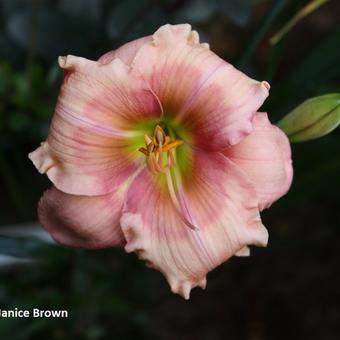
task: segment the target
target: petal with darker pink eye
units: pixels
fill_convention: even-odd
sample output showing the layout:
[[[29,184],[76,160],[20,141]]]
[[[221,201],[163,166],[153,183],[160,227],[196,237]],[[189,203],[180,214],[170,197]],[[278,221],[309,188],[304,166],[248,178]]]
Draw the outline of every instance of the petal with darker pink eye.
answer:
[[[121,220],[121,226],[127,242],[125,249],[129,252],[134,252],[150,266],[162,272],[167,279],[173,292],[178,293],[188,300],[191,289],[197,286],[205,287],[207,273],[236,254],[246,253],[240,250],[249,245],[266,246],[268,236],[266,228],[262,225],[258,209],[258,203],[253,187],[241,169],[231,161],[219,153],[207,153],[199,151],[193,158],[193,169],[188,179],[183,177],[183,183],[175,174],[174,185],[177,198],[171,197],[170,190],[164,185],[165,179],[154,177],[146,170],[138,175],[132,183],[127,195]],[[194,229],[184,221],[189,221],[196,229]]]
[[[82,248],[102,248],[118,246],[123,246],[125,241],[119,222],[123,200],[123,193],[119,192],[101,196],[78,196],[63,193],[54,187],[45,192],[39,203],[39,207],[38,211],[40,223],[58,243],[68,246]]]
[[[79,57],[69,56],[59,59],[60,65],[66,72],[49,133],[47,142],[29,156],[40,172],[46,173],[57,188],[67,193],[82,195],[103,195],[114,191],[124,181],[135,172],[141,161],[139,150],[128,151],[129,139],[139,133],[133,130],[134,126],[144,120],[160,117],[160,107],[157,100],[144,80],[129,67],[117,58],[105,65]]]
[[[218,150],[237,143],[252,131],[252,119],[255,113],[268,95],[269,86],[268,82],[259,82],[250,78],[214,54],[206,45],[200,44],[197,32],[191,30],[190,25],[164,25],[153,36],[153,40],[143,45],[138,51],[131,65],[142,73],[144,79],[149,83],[163,105],[165,116],[170,117],[174,124],[179,123],[187,130],[191,132],[194,145],[209,150]]]
[[[247,173],[256,190],[259,201],[259,206],[261,210],[270,207],[271,204],[288,192],[292,182],[293,172],[291,156],[291,148],[287,136],[277,127],[271,124],[266,113],[257,113],[253,119],[254,131],[239,143],[224,151],[225,155],[232,160]]]

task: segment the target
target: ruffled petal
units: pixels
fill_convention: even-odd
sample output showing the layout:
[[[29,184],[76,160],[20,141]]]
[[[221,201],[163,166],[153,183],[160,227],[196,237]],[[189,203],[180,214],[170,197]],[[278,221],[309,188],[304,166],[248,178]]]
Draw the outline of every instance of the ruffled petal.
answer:
[[[144,120],[160,116],[160,107],[157,100],[144,80],[118,59],[114,59],[110,63],[103,65],[97,62],[73,56],[68,56],[59,59],[60,66],[66,70],[65,77],[50,129],[48,139],[46,143],[29,156],[40,172],[46,173],[57,188],[67,193],[82,195],[103,195],[113,191],[137,169],[142,158],[137,149],[131,151],[130,144],[130,139],[141,133],[131,129]]]
[[[259,201],[259,206],[261,210],[267,208],[274,202],[285,194],[289,189],[292,182],[293,172],[291,156],[291,148],[287,136],[278,128],[270,123],[266,113],[257,113],[253,119],[254,131],[238,144],[226,150],[224,154],[238,165],[245,171],[255,187]]]
[[[146,36],[148,37],[144,37],[134,40],[123,45],[117,49],[106,53],[99,58],[98,61],[99,62],[103,64],[106,64],[110,62],[115,58],[118,58],[123,61],[126,65],[130,65],[139,49],[145,44],[151,41],[152,40],[152,36]]]
[[[140,71],[162,103],[165,115],[169,117],[176,123],[181,123],[187,131],[191,131],[194,144],[204,149],[217,150],[238,143],[241,139],[252,131],[252,120],[253,116],[268,95],[269,86],[268,82],[258,82],[248,77],[210,51],[205,44],[200,44],[197,32],[191,30],[190,24],[162,26],[153,36],[153,40],[142,45],[138,51],[131,65]]]
[[[118,192],[102,196],[80,196],[65,194],[54,187],[45,192],[39,203],[38,213],[40,222],[47,231],[57,242],[67,246],[82,248],[103,248],[117,246],[122,246],[126,243],[121,230],[119,222],[123,200],[123,192]]]
[[[262,224],[259,214],[257,198],[253,188],[246,176],[240,168],[220,153],[211,153],[197,152],[193,158],[193,170],[190,175],[190,180],[183,178],[183,184],[176,178],[177,196],[181,211],[176,208],[175,200],[170,198],[171,191],[166,188],[163,177],[154,177],[146,170],[140,173],[131,184],[123,210],[121,221],[121,227],[127,242],[125,249],[128,252],[134,252],[150,266],[162,272],[170,284],[172,291],[179,294],[188,300],[191,289],[196,286],[205,287],[207,273],[234,255],[246,255],[245,246],[250,245],[266,246],[268,237],[267,230]],[[191,225],[183,221],[190,221]]]

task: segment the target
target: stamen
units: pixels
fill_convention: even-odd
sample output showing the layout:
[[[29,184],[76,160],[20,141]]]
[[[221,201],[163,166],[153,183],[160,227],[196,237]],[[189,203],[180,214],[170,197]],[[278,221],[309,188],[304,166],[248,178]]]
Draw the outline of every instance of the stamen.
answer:
[[[162,128],[161,128],[158,124],[155,129],[154,135],[155,133],[155,138],[158,144],[163,144],[165,140],[166,135],[165,134]]]
[[[176,165],[176,160],[172,149],[170,150],[169,151],[169,155],[168,162],[169,168],[170,168]]]
[[[172,141],[165,145],[164,144],[163,151],[168,151],[175,148],[180,145],[183,144],[183,141],[179,140],[174,140],[176,141]]]
[[[138,152],[139,150],[141,152],[147,156],[148,154],[148,152],[146,148],[142,147],[143,148],[139,148]]]
[[[173,170],[173,174],[177,188],[177,198],[179,202],[182,211],[185,212],[188,217],[189,223],[193,224],[189,221],[192,220],[192,219],[189,208],[184,197],[183,192],[178,188],[182,188],[182,181],[180,173],[178,168],[174,168]],[[207,248],[207,247],[204,241],[201,237],[199,232],[196,232],[197,233],[193,233],[193,237],[195,238],[200,249],[206,260],[209,261],[210,265],[213,266],[215,262]],[[199,231],[199,227],[195,227],[196,229],[194,230]]]
[[[196,226],[191,223],[186,214],[186,207],[182,204],[174,183],[171,176],[170,169],[176,165],[176,160],[175,149],[184,142],[180,140],[173,140],[165,134],[164,130],[158,125],[155,128],[153,138],[146,134],[144,135],[145,147],[140,148],[139,151],[143,153],[146,157],[146,165],[150,172],[154,174],[165,173],[167,185],[171,200],[173,203],[176,211],[183,222],[187,226],[191,229],[196,231],[199,230]]]
[[[145,143],[146,145],[147,146],[153,142],[152,138],[146,134],[144,136]]]
[[[197,244],[201,251],[202,255],[202,260],[209,262],[209,265],[213,267],[215,262],[207,248],[207,247],[200,234],[200,229],[191,222],[192,218],[190,214],[189,210],[184,198],[181,193],[182,192],[178,188],[182,186],[182,184],[178,169],[173,169],[174,180],[173,180],[169,169],[166,173],[166,177],[169,193],[177,213],[182,220],[185,225],[196,232],[192,234],[197,243]],[[177,184],[177,190],[175,189]]]
[[[173,140],[165,134],[164,130],[158,125],[155,128],[153,137],[146,134],[144,136],[145,147],[140,148],[139,151],[146,156],[146,163],[148,168],[151,172],[155,174],[160,173],[164,173],[176,164],[175,150],[177,146],[181,145],[184,142],[180,140]]]
[[[167,171],[166,172],[166,179],[170,197],[179,216],[186,225],[187,226],[191,229],[196,231],[200,229],[199,228],[193,225],[186,217],[184,213],[184,210],[176,194],[174,184],[169,170]]]
[[[151,143],[147,145],[147,150],[148,154],[150,154],[154,151],[155,145],[152,143]]]

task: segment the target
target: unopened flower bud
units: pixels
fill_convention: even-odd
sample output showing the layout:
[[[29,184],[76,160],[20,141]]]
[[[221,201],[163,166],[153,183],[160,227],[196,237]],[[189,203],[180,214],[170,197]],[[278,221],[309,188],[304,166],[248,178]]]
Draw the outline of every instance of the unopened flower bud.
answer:
[[[289,113],[277,124],[288,136],[291,142],[300,142],[315,139],[325,135],[334,130],[340,123],[340,93],[334,93],[320,96],[309,99],[304,102]]]

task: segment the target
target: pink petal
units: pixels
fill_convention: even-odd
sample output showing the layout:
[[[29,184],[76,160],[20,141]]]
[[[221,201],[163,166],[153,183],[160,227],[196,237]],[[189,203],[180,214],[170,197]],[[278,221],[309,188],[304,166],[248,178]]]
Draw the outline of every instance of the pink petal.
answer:
[[[252,131],[252,121],[253,116],[268,95],[269,86],[268,82],[258,82],[248,77],[210,51],[205,44],[200,44],[197,32],[191,30],[190,24],[172,26],[168,25],[162,26],[153,36],[153,40],[142,45],[138,51],[131,65],[140,71],[162,103],[166,117],[171,117],[177,123],[182,122],[193,135],[193,141],[202,148],[216,150],[238,143],[243,137]]]
[[[250,248],[247,246],[244,247],[238,250],[235,254],[235,256],[241,257],[245,257],[250,256]]]
[[[140,38],[133,41],[127,43],[123,45],[117,49],[106,53],[99,58],[98,61],[99,62],[103,64],[106,64],[110,62],[115,58],[118,58],[123,61],[126,65],[130,65],[139,49],[145,44],[151,41],[152,40],[152,36],[148,36],[146,37]]]
[[[182,208],[182,219],[177,212],[164,183],[164,178],[155,178],[147,171],[142,172],[137,176],[129,189],[121,220],[121,226],[127,242],[125,249],[129,252],[134,252],[150,266],[162,272],[170,284],[172,291],[179,294],[188,300],[191,288],[198,286],[204,288],[206,283],[206,274],[220,264],[237,254],[245,254],[244,249],[246,245],[266,246],[268,236],[267,231],[261,222],[256,195],[252,186],[241,169],[232,162],[219,153],[212,153],[198,152],[194,158],[193,170],[190,174],[191,181],[185,180],[178,192]],[[183,221],[185,217],[199,230],[190,229]]]
[[[129,147],[129,138],[135,135],[134,126],[144,120],[161,116],[158,102],[143,79],[117,58],[105,65],[79,57],[69,56],[60,58],[59,62],[61,67],[65,69],[66,73],[50,129],[47,142],[29,156],[41,173],[46,173],[57,188],[67,193],[82,195],[103,195],[113,191],[135,171],[143,158],[136,148],[132,153]]]
[[[238,144],[233,146],[225,151],[224,154],[238,165],[245,171],[255,187],[259,201],[259,206],[261,210],[268,207],[288,191],[292,182],[293,173],[290,144],[286,135],[278,128],[270,123],[266,113],[257,113],[254,118],[253,122],[254,126],[254,131]]]
[[[110,194],[103,196],[77,196],[64,193],[53,187],[53,188],[45,192],[40,202],[38,211],[41,224],[51,235],[57,242],[67,246],[85,248],[102,248],[116,246],[122,246],[126,243],[119,224],[123,199],[123,193]]]

